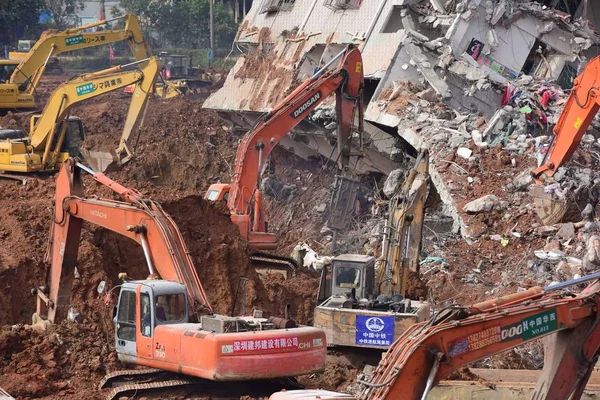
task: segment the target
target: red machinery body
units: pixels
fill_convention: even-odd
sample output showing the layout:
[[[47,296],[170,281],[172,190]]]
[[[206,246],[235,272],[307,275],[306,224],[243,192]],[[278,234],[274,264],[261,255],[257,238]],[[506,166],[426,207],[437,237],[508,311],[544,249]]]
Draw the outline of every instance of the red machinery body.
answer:
[[[34,318],[53,322],[65,319],[70,305],[70,298],[83,220],[98,225],[130,238],[142,246],[150,273],[148,280],[124,282],[121,286],[116,314],[115,345],[118,356],[122,361],[214,380],[239,380],[294,376],[322,371],[326,361],[325,333],[318,328],[296,325],[293,321],[285,320],[283,325],[272,319],[257,317],[233,317],[214,314],[199,279],[191,257],[179,230],[169,215],[155,202],[99,173],[90,170],[69,158],[63,165],[57,177],[54,219],[52,226],[49,255],[51,266],[47,288],[37,288],[37,312]],[[81,170],[91,173],[96,181],[110,188],[127,201],[121,202],[113,200],[84,197]],[[167,319],[165,309],[173,311],[176,307],[180,312],[176,318]],[[161,303],[161,299],[174,300],[173,304],[180,302],[179,306]]]
[[[294,399],[313,400],[322,398],[339,399],[381,400],[385,399],[404,400],[425,399],[432,387],[461,367],[538,339],[546,338],[544,367],[531,398],[536,400],[580,399],[600,354],[600,280],[600,272],[578,279],[553,285],[546,288],[536,287],[517,293],[465,307],[448,307],[439,311],[437,315],[429,321],[413,325],[390,347],[369,379],[359,381],[361,390],[357,396],[341,395],[337,397],[328,393],[291,391],[276,393],[270,398],[274,400]],[[561,294],[552,292],[588,281],[594,282],[577,296],[567,292]]]

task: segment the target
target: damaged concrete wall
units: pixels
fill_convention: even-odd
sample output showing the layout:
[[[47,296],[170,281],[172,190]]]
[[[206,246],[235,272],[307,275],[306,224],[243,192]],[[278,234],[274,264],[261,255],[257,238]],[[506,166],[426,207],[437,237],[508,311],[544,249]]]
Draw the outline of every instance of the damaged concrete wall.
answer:
[[[453,35],[449,36],[449,43],[455,57],[459,58],[464,53],[468,51],[476,58],[481,54],[491,56],[490,62],[496,61],[518,74],[535,42],[535,36],[520,27],[510,26],[506,29],[501,26],[490,26],[486,20],[487,14],[487,7],[478,4],[475,8],[462,13]],[[472,40],[480,41],[484,48],[468,49],[473,42],[473,47],[479,45]],[[471,4],[480,2],[475,0]],[[496,35],[491,34],[494,30]]]
[[[358,9],[336,10],[325,6],[324,0],[295,3],[290,11],[260,14],[261,7],[254,7],[239,32],[238,45],[258,50],[239,59],[222,89],[211,95],[203,107],[218,110],[224,118],[249,128],[259,113],[267,111],[348,43],[355,43],[362,51],[365,75],[374,94],[366,106],[367,134],[377,139],[369,149],[375,161],[359,166],[360,170],[388,171],[398,146],[409,144],[414,148],[436,146],[438,151],[432,152],[431,174],[435,185],[442,197],[446,214],[454,218],[454,228],[470,238],[480,234],[481,222],[466,221],[456,202],[463,184],[450,180],[447,170],[451,165],[461,175],[467,172],[453,159],[460,156],[474,164],[482,155],[470,156],[474,149],[485,155],[489,140],[491,146],[499,144],[521,156],[532,140],[527,134],[539,134],[542,125],[555,118],[563,93],[553,82],[570,63],[577,63],[580,52],[599,42],[585,20],[575,20],[533,2],[512,0],[487,1],[467,0],[457,2],[386,0],[361,3]],[[282,142],[285,147],[306,158],[319,154],[327,157],[331,149],[331,132],[325,127],[335,119],[332,99],[325,103]],[[501,106],[506,82],[525,88],[524,95],[510,101],[506,112],[512,117],[498,125],[493,117]],[[536,83],[531,76],[522,76],[521,71],[537,43],[545,43],[547,58],[532,70]],[[471,186],[478,184],[478,176],[463,176]],[[542,107],[538,103],[545,92],[551,94]],[[596,9],[600,15],[600,7],[590,5],[588,11]]]

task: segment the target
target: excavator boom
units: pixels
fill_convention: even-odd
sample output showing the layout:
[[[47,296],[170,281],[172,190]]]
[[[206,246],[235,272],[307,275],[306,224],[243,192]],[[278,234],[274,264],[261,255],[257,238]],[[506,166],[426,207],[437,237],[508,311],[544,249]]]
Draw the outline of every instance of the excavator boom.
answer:
[[[583,136],[600,108],[600,92],[598,86],[600,82],[600,57],[596,57],[587,64],[582,72],[574,81],[573,87],[566,103],[553,130],[554,138],[545,157],[543,164],[532,172],[533,176],[538,180],[542,180],[544,174],[548,177],[553,176],[557,169],[571,158],[580,143]]]
[[[331,95],[336,93],[337,129],[337,144],[340,155],[339,159],[340,167],[345,168],[349,162],[354,118],[359,117],[359,131],[362,126],[362,94],[364,83],[361,54],[358,49],[350,45],[311,77],[304,82],[262,118],[250,132],[245,135],[237,150],[233,177],[229,187],[228,206],[232,214],[231,219],[239,226],[242,236],[248,238],[250,246],[257,249],[275,249],[277,244],[275,235],[266,233],[264,214],[261,205],[260,176],[264,164],[274,147],[312,111]],[[338,62],[337,69],[327,70],[334,62]]]
[[[70,298],[81,233],[82,222],[86,221],[105,228],[136,241],[142,246],[148,265],[150,275],[158,274],[164,279],[185,283],[188,292],[192,310],[202,309],[207,312],[212,312],[211,306],[203,289],[184,241],[178,228],[169,215],[164,212],[158,203],[144,197],[137,191],[124,187],[101,173],[95,172],[69,158],[63,165],[57,176],[55,201],[54,222],[52,226],[49,259],[51,266],[48,293],[46,300],[44,292],[38,291],[37,315],[47,314],[47,319],[51,322],[65,320],[70,302]],[[127,202],[121,202],[84,197],[81,171],[89,172],[97,182],[109,188],[124,198]]]
[[[600,340],[599,308],[600,304],[600,272],[588,276],[542,288],[534,287],[525,291],[486,301],[467,307],[450,307],[440,310],[436,316],[429,321],[414,325],[392,345],[368,380],[360,380],[361,388],[359,395],[346,398],[363,400],[384,399],[418,400],[426,398],[431,388],[459,368],[474,362],[519,346],[525,343],[548,336],[544,366],[536,387],[531,398],[538,400],[545,399],[579,399],[599,356]],[[272,399],[317,399],[321,393],[313,393],[309,396],[297,395],[293,392],[273,394]],[[591,281],[590,285],[578,295],[553,293],[558,290]]]
[[[57,32],[53,30],[45,31],[30,51],[25,54],[6,84],[0,84],[0,108],[30,108],[35,107],[34,92],[40,80],[51,57],[67,51],[72,51],[123,41],[127,41],[135,60],[148,60],[152,53],[145,41],[137,19],[131,13],[123,16]],[[98,31],[94,32],[85,32],[89,29],[106,25],[111,22],[119,21],[125,20],[124,29]]]
[[[547,226],[561,221],[567,210],[569,201],[565,198],[561,198],[545,190],[544,182],[548,178],[552,177],[559,168],[572,157],[600,107],[600,92],[598,88],[600,81],[600,57],[596,57],[587,64],[580,75],[575,79],[573,87],[565,105],[553,130],[554,135],[542,164],[531,172],[537,183],[531,187],[530,192],[535,204],[537,214]]]
[[[36,288],[37,304],[33,323],[46,325],[67,318],[83,221],[103,227],[135,241],[142,247],[150,275],[147,280],[127,280],[120,285],[119,301],[115,309],[115,348],[120,361],[215,381],[234,381],[294,376],[323,371],[326,359],[326,345],[324,332],[313,327],[299,326],[293,320],[273,317],[265,318],[257,309],[252,316],[233,317],[214,314],[203,289],[181,233],[174,222],[159,204],[111,180],[103,174],[95,172],[71,159],[66,160],[57,177],[55,206],[49,243],[48,258],[51,266],[46,286]],[[86,198],[83,188],[82,170],[92,174],[96,181],[121,195],[125,201],[93,198]],[[160,382],[149,386],[142,384],[129,386],[129,389],[155,389],[162,386]]]

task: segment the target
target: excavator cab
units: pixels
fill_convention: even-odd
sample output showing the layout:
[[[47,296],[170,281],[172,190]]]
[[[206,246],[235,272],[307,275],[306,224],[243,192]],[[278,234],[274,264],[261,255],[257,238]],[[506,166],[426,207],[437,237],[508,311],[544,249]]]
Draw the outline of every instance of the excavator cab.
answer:
[[[314,314],[314,326],[325,330],[328,345],[374,348],[388,348],[394,340],[413,324],[426,320],[430,314],[430,305],[426,302],[407,299],[398,294],[389,296],[381,294],[375,278],[375,258],[371,256],[352,254],[345,254],[333,258],[330,274],[323,268],[316,308]]]
[[[204,198],[210,201],[222,201],[227,202],[229,195],[230,185],[228,184],[217,183],[219,184],[212,184],[207,191]]]
[[[41,166],[41,156],[31,151],[30,138],[26,133],[21,130],[5,129],[0,131],[0,165],[11,165],[14,172],[25,172],[38,171]],[[81,147],[85,137],[83,124],[80,118],[73,116],[68,118],[68,123],[64,140],[57,155],[57,160],[56,165],[59,165],[69,157],[82,158]],[[40,115],[33,115],[30,121],[30,131],[33,129]],[[58,138],[56,135],[52,144],[52,148],[55,148]],[[16,176],[3,174],[2,178],[16,178]]]
[[[136,349],[138,345],[146,346],[152,344],[149,349],[154,348],[154,331],[157,326],[188,323],[189,319],[188,297],[185,286],[177,282],[161,280],[151,280],[147,281],[136,281],[126,282],[122,285],[117,306],[117,311],[115,319],[116,348],[119,359],[125,362],[134,362],[137,355]],[[162,352],[158,348],[147,353],[149,358],[160,357]]]
[[[346,254],[335,257],[332,261],[332,272],[331,293],[334,296],[342,296],[357,299],[369,298],[373,294],[375,257],[360,255],[352,254]]]
[[[7,83],[10,78],[14,72],[19,63],[19,61],[12,60],[8,59],[4,60],[0,60],[0,83]]]
[[[57,164],[62,164],[68,157],[78,158],[82,159],[81,147],[85,138],[83,123],[79,117],[74,116],[70,116],[68,120],[67,131],[59,152]],[[40,114],[31,116],[30,125],[30,131],[31,133],[41,116]],[[54,136],[51,148],[55,148],[59,136]]]

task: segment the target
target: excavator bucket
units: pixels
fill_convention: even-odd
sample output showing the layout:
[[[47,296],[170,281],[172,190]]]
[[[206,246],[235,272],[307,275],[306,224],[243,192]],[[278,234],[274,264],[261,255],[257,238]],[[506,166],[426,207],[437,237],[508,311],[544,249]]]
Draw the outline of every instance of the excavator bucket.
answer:
[[[531,197],[533,200],[536,212],[545,225],[550,225],[555,224],[561,221],[565,215],[568,209],[567,200],[565,196],[553,189],[553,185],[534,184],[530,188],[529,192]]]
[[[94,171],[101,172],[108,172],[113,171],[120,167],[124,163],[122,163],[114,152],[92,151],[85,149],[80,149],[81,153],[84,159],[86,164],[90,166]]]
[[[171,98],[179,96],[183,96],[189,89],[185,81],[168,81],[161,84],[159,83],[155,85],[155,96],[163,98]]]

